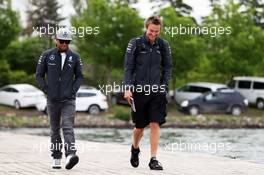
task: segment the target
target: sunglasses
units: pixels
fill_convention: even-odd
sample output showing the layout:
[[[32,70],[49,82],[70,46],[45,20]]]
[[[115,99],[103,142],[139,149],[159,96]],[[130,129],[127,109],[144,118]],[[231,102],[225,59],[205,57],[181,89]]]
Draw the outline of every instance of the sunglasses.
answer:
[[[59,40],[60,45],[61,44],[65,43],[66,44],[70,44],[70,40]]]

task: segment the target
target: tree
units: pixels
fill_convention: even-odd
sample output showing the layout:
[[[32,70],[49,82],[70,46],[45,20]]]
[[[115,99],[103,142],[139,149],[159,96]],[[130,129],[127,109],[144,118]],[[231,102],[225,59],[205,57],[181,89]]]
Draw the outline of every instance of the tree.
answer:
[[[124,54],[128,43],[131,38],[138,36],[142,34],[143,25],[143,21],[138,15],[136,11],[130,8],[126,2],[119,0],[89,0],[87,7],[80,15],[73,17],[71,21],[74,27],[78,28],[85,27],[92,27],[94,33],[90,34],[86,34],[82,37],[78,37],[78,33],[77,35],[75,44],[79,52],[86,61],[94,66],[94,77],[99,84],[101,80],[108,83],[112,83],[112,79],[114,75],[119,75],[118,79],[122,81],[123,75]],[[99,32],[95,31],[98,30]]]
[[[18,18],[18,14],[11,9],[10,5],[7,5],[11,2],[9,1],[2,1],[2,4],[0,4],[0,45],[0,49],[2,52],[0,52],[0,59],[1,59],[3,50],[8,46],[10,42],[17,38],[21,28],[20,27],[19,21]]]
[[[242,11],[242,13],[253,13],[253,19],[256,25],[260,26],[260,27],[264,28],[264,2],[261,0],[239,0],[240,3],[245,10]]]
[[[202,38],[197,35],[185,34],[181,34],[179,33],[173,36],[172,35],[172,27],[176,27],[179,29],[180,25],[186,27],[197,26],[190,17],[179,16],[173,7],[169,7],[161,10],[160,15],[163,19],[165,30],[164,32],[163,30],[161,36],[167,40],[170,44],[172,52],[173,60],[173,71],[172,84],[174,89],[176,84],[176,80],[178,80],[177,85],[182,84],[181,80],[185,83],[188,79],[188,73],[196,68],[200,63],[200,59],[202,55],[204,46]],[[170,33],[166,30],[170,27]]]
[[[85,0],[71,0],[73,6],[78,17],[79,16],[80,16],[83,11],[87,8],[87,1]]]
[[[30,0],[30,10],[27,11],[27,26],[25,30],[25,33],[29,36],[31,35],[34,30],[38,31],[42,30],[39,28],[43,27],[47,30],[44,32],[49,39],[48,42],[48,48],[50,48],[52,44],[52,35],[48,34],[48,30],[47,32],[48,26],[54,28],[58,27],[59,23],[65,19],[65,18],[61,16],[58,12],[58,11],[61,7],[56,0],[42,0],[44,1],[36,0]]]
[[[174,8],[175,12],[176,12],[177,16],[186,16],[190,17],[193,21],[193,22],[197,23],[196,22],[195,18],[191,17],[190,15],[192,11],[192,7],[187,4],[182,1],[184,0],[151,0],[151,2],[156,2],[154,3],[158,4],[153,7],[158,9],[158,11],[159,11],[163,9],[165,6],[165,8],[167,7],[166,4],[167,3],[170,5],[168,6]],[[158,13],[160,12],[155,12]]]
[[[18,14],[11,9],[11,1],[9,0],[4,0],[0,1],[0,50],[1,50],[0,55],[0,86],[7,84],[9,81],[10,71],[10,67],[8,63],[8,59],[3,56],[7,47],[8,47],[11,42],[17,38],[21,28],[20,27],[18,18]]]
[[[4,85],[8,84],[9,80],[9,75],[10,69],[9,65],[6,60],[0,60],[0,87]]]
[[[44,38],[34,37],[32,38],[28,38],[24,40],[20,41],[17,41],[19,40],[13,42],[7,47],[5,52],[4,55],[5,58],[8,58],[8,63],[10,64],[10,68],[13,70],[22,70],[26,72],[28,74],[34,74],[36,70],[36,65],[39,57],[41,53],[45,50],[46,44]]]
[[[211,14],[208,15],[203,22],[204,26],[226,27],[230,27],[232,33],[229,35],[224,34],[222,35],[218,35],[212,39],[210,36],[204,36],[207,45],[206,60],[209,64],[206,70],[208,75],[219,81],[224,81],[228,80],[231,76],[256,75],[263,76],[264,56],[263,50],[264,40],[264,34],[260,27],[256,26],[253,19],[254,14],[250,11],[246,13],[240,13],[241,4],[236,3],[232,0],[229,0],[225,5],[216,4]]]

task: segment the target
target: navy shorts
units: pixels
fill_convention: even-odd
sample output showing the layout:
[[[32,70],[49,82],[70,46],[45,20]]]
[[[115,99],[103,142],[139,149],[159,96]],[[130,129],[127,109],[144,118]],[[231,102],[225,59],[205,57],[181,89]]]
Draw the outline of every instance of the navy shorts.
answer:
[[[132,115],[132,120],[135,125],[136,128],[145,128],[151,122],[156,122],[160,125],[164,124],[166,121],[167,109],[167,104],[166,93],[156,92],[158,93],[151,93],[150,95],[146,95],[143,93],[134,93],[133,96],[134,101],[136,110],[136,112],[131,111]]]

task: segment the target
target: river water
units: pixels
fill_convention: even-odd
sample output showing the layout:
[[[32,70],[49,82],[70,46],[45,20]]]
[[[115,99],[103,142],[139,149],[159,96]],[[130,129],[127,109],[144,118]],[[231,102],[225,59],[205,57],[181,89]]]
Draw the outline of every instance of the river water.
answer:
[[[264,163],[264,129],[185,129],[165,128],[161,128],[160,149],[171,152],[177,151],[201,153],[202,154],[209,154],[227,157],[234,159],[240,159],[260,163]],[[101,128],[76,128],[75,130],[76,138],[78,139],[99,142],[113,142],[127,145],[131,145],[131,129],[123,129]],[[49,128],[22,128],[20,129],[13,129],[7,130],[10,132],[26,134],[49,136]],[[142,147],[149,147],[149,129],[146,129],[141,144]]]

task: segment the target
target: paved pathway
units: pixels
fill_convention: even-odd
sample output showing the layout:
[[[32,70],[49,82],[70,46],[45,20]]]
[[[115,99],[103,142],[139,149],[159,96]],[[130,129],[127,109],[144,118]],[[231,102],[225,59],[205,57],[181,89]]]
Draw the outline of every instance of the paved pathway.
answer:
[[[159,160],[162,162],[165,169],[164,171],[152,171],[148,169],[149,153],[148,148],[142,149],[140,160],[140,164],[138,168],[131,167],[129,163],[129,148],[125,145],[105,143],[100,143],[77,140],[78,153],[80,160],[79,164],[75,166],[72,170],[61,169],[57,170],[51,168],[51,159],[49,149],[49,137],[26,135],[21,135],[5,132],[0,132],[0,175],[47,175],[49,174],[54,175],[59,174],[68,175],[110,175],[117,174],[128,175],[132,174],[139,175],[154,175],[158,174],[173,175],[264,175],[264,165],[255,163],[232,159],[201,154],[174,152],[174,153],[162,150],[159,151]],[[64,158],[63,163],[66,162]]]

